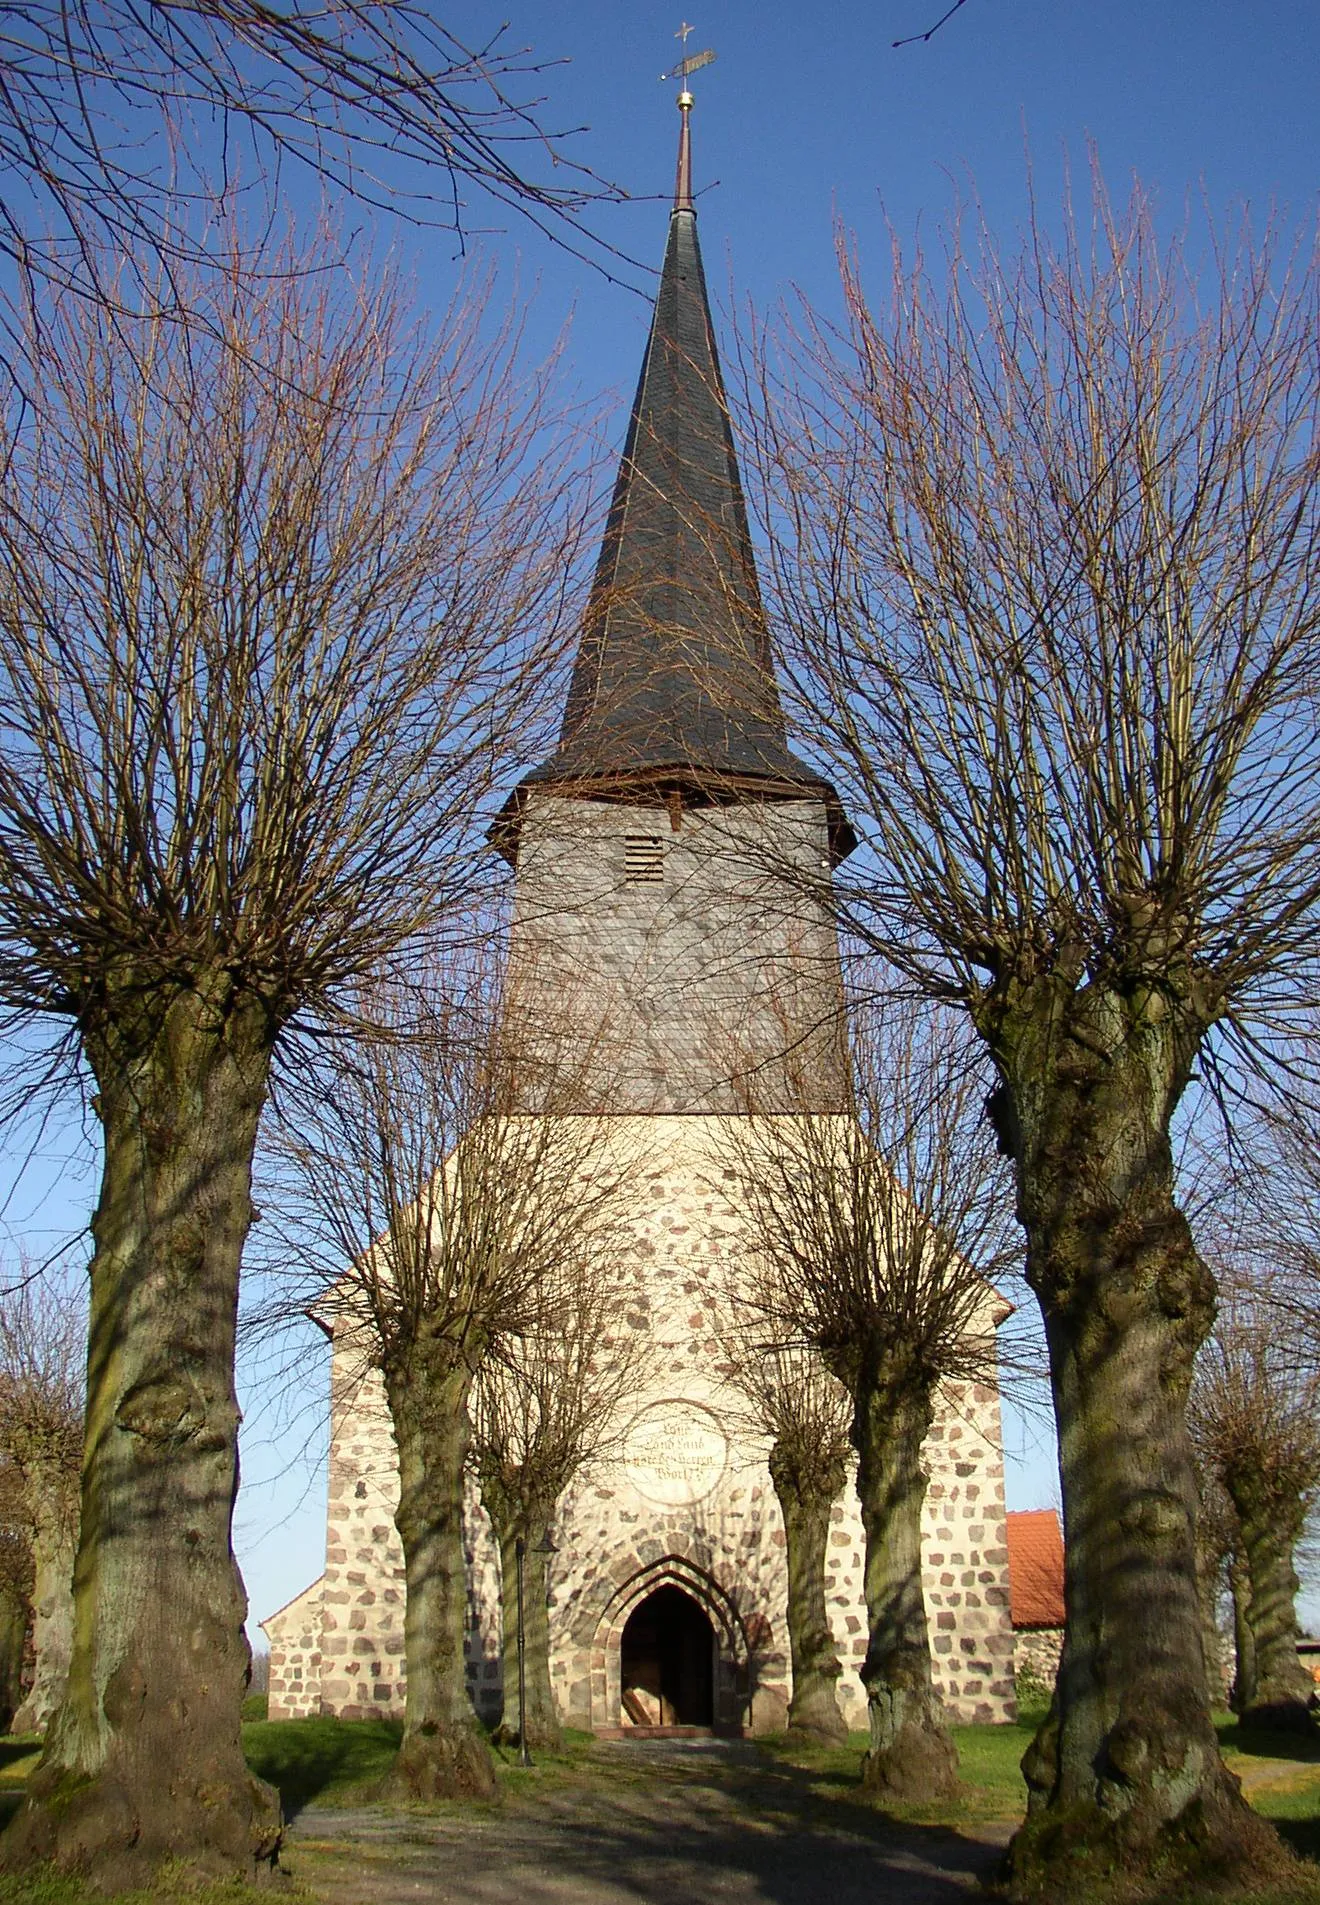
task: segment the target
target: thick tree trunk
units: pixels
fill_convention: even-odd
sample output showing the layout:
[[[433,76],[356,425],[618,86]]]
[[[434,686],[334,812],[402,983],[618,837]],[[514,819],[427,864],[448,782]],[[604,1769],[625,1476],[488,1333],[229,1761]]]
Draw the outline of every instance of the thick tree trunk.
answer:
[[[1240,1551],[1235,1553],[1231,1561],[1229,1574],[1234,1626],[1235,1670],[1230,1699],[1231,1710],[1239,1714],[1255,1700],[1256,1692],[1255,1641],[1250,1619],[1250,1579],[1245,1557]]]
[[[395,1518],[404,1553],[406,1582],[405,1653],[407,1680],[404,1733],[397,1759],[382,1788],[387,1798],[424,1799],[495,1796],[496,1785],[492,1755],[468,1694],[465,1653],[467,1586],[463,1528],[463,1484],[469,1437],[466,1403],[471,1379],[465,1368],[454,1368],[443,1351],[421,1345],[384,1372],[400,1466],[400,1499]]]
[[[880,1383],[864,1374],[856,1396],[853,1433],[859,1459],[857,1484],[865,1536],[864,1584],[868,1618],[868,1647],[861,1675],[867,1693],[870,1746],[863,1763],[863,1786],[877,1798],[906,1800],[942,1797],[957,1792],[957,1757],[942,1704],[934,1686],[922,1580],[921,1517],[927,1479],[921,1460],[922,1445],[933,1418],[928,1390],[915,1392],[905,1383]]]
[[[523,1583],[524,1668],[527,1742],[530,1749],[554,1749],[562,1743],[562,1733],[551,1683],[547,1556],[540,1547],[553,1520],[554,1506],[529,1504],[521,1518],[513,1514],[501,1518],[496,1530],[500,1548],[501,1575],[503,1716],[501,1731],[504,1739],[519,1741],[518,1655],[517,1650],[517,1535],[524,1530]]]
[[[83,1032],[97,1082],[105,1148],[102,1189],[93,1225],[86,1433],[74,1591],[74,1637],[65,1695],[47,1737],[45,1752],[0,1850],[8,1869],[42,1859],[85,1869],[108,1891],[139,1881],[169,1858],[207,1874],[253,1876],[271,1867],[281,1838],[278,1797],[248,1772],[240,1746],[240,1710],[250,1655],[242,1629],[247,1603],[231,1546],[238,1424],[233,1365],[240,1255],[251,1218],[250,1167],[268,1076],[271,1032],[268,1019],[219,974],[172,991],[124,989]]]
[[[1246,1805],[1220,1757],[1209,1710],[1194,1548],[1196,1492],[1185,1411],[1193,1359],[1212,1321],[1214,1287],[1173,1199],[1169,1124],[1196,1050],[1196,1037],[1170,1030],[1174,1008],[1163,994],[1120,994],[1089,983],[1076,990],[1055,974],[1025,996],[1009,1038],[1002,1020],[997,1052],[1005,1085],[991,1109],[1018,1169],[1019,1210],[1028,1235],[1027,1273],[1045,1316],[1059,1442],[1066,1557],[1066,1635],[1052,1710],[1022,1764],[1029,1791],[1028,1817],[1009,1850],[1014,1883],[1026,1893],[1073,1887],[1080,1897],[1115,1875],[1139,1890],[1159,1869],[1206,1877],[1282,1869],[1288,1860],[1277,1837]]]
[[[53,1479],[49,1489],[42,1489],[39,1481],[29,1481],[28,1493],[36,1496],[32,1548],[34,1565],[33,1618],[34,1676],[31,1688],[12,1722],[15,1733],[42,1733],[63,1699],[73,1644],[73,1572],[77,1531],[60,1479]]]
[[[829,1622],[825,1590],[825,1573],[831,1509],[846,1480],[842,1467],[821,1485],[819,1479],[803,1472],[803,1465],[794,1459],[794,1452],[777,1442],[770,1452],[769,1469],[784,1520],[788,1582],[787,1621],[794,1688],[787,1716],[790,1734],[835,1745],[847,1739],[847,1729],[838,1706],[836,1686],[841,1670]]]
[[[1290,1501],[1258,1486],[1254,1476],[1229,1477],[1229,1486],[1237,1512],[1249,1584],[1246,1620],[1250,1632],[1254,1685],[1239,1711],[1244,1724],[1288,1732],[1310,1733],[1315,1726],[1309,1709],[1315,1686],[1297,1654],[1298,1625],[1294,1606],[1300,1585],[1292,1559],[1304,1525],[1304,1508],[1294,1495]]]
[[[18,1580],[7,1575],[0,1582],[0,1733],[13,1730],[13,1719],[22,1702],[23,1667],[30,1610],[29,1599]]]
[[[1197,1557],[1198,1578],[1197,1582],[1202,1634],[1202,1648],[1206,1674],[1208,1695],[1212,1709],[1217,1708],[1225,1698],[1225,1681],[1223,1667],[1223,1644],[1218,1625],[1217,1594],[1219,1575],[1217,1558],[1200,1548]]]

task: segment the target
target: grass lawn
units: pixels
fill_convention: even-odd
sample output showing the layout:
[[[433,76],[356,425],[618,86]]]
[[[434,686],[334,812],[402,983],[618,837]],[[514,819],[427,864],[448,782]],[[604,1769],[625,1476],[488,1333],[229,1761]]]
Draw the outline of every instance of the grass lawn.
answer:
[[[290,1722],[252,1721],[243,1727],[245,1753],[254,1771],[278,1787],[288,1815],[307,1806],[356,1807],[368,1805],[398,1746],[398,1722],[309,1719]],[[1225,1715],[1218,1730],[1229,1766],[1242,1777],[1253,1806],[1276,1824],[1297,1851],[1320,1863],[1320,1741],[1290,1741],[1244,1731]],[[1013,1726],[955,1728],[964,1791],[956,1802],[891,1809],[895,1819],[915,1825],[1010,1824],[1020,1817],[1026,1800],[1019,1764],[1039,1716],[1029,1713]],[[558,1753],[539,1752],[530,1771],[519,1767],[515,1750],[497,1749],[497,1768],[504,1797],[527,1800],[558,1786],[590,1791],[593,1787],[645,1781],[653,1776],[640,1756],[623,1759],[597,1750],[590,1735],[570,1731]],[[761,1743],[770,1764],[805,1772],[814,1804],[847,1810],[859,1804],[856,1774],[867,1736],[857,1733],[842,1748],[791,1748],[781,1739]],[[1,1905],[104,1905],[75,1880],[44,1876],[33,1879],[0,1879]],[[37,1758],[36,1740],[0,1740],[0,1817],[8,1817]],[[241,1887],[214,1886],[187,1895],[192,1905],[226,1905],[263,1896]],[[182,1898],[181,1887],[166,1875],[155,1890],[122,1895],[121,1905],[160,1905],[161,1899]],[[1251,1905],[1291,1905],[1303,1896],[1314,1905],[1319,1891],[1254,1898]],[[295,1887],[290,1901],[308,1896]],[[1233,1905],[1223,1894],[1218,1905]]]
[[[1320,1739],[1281,1740],[1279,1736],[1241,1728],[1230,1716],[1223,1716],[1218,1729],[1222,1751],[1231,1769],[1242,1779],[1252,1805],[1264,1816],[1270,1819],[1295,1851],[1320,1864]]]
[[[958,1801],[887,1807],[894,1817],[916,1824],[956,1824],[964,1822],[1016,1821],[1024,1812],[1026,1794],[1019,1763],[1035,1731],[1035,1718],[1025,1717],[1014,1724],[997,1726],[962,1726],[952,1729],[958,1750],[963,1791]],[[843,1747],[806,1747],[777,1738],[763,1742],[763,1750],[775,1758],[808,1771],[814,1788],[822,1798],[859,1803],[858,1769],[869,1740],[865,1732],[854,1732]]]
[[[1320,1865],[1320,1739],[1282,1740],[1275,1734],[1247,1732],[1227,1714],[1218,1717],[1217,1729],[1227,1764],[1243,1781],[1250,1803],[1274,1824],[1296,1852]],[[1022,1718],[1013,1725],[954,1727],[964,1792],[956,1802],[888,1808],[895,1819],[926,1826],[1018,1821],[1027,1800],[1019,1763],[1044,1712],[1024,1709]],[[865,1733],[853,1733],[846,1747],[805,1749],[777,1740],[764,1743],[767,1753],[807,1770],[820,1797],[844,1803],[855,1802],[858,1762],[868,1743]],[[1313,1887],[1250,1895],[1250,1905],[1315,1905],[1320,1896],[1320,1870]],[[1246,1895],[1219,1893],[1214,1905],[1246,1905]],[[1168,1905],[1198,1905],[1195,1899],[1179,1898]]]

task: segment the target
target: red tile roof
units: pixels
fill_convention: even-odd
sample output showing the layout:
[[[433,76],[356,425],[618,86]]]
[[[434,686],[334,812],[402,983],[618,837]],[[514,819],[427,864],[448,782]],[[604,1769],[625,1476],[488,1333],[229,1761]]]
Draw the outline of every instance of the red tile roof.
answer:
[[[1011,1619],[1014,1629],[1061,1627],[1064,1623],[1064,1550],[1058,1515],[1054,1509],[1009,1513],[1006,1517],[1007,1543],[1009,1562]]]

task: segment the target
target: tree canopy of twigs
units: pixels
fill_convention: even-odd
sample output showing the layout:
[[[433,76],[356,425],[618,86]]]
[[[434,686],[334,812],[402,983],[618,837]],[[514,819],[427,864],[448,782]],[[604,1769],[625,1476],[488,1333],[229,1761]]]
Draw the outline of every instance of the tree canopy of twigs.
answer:
[[[1162,241],[1144,195],[1115,208],[1097,179],[1089,213],[1067,208],[1057,240],[1037,223],[1015,253],[955,234],[941,272],[896,254],[889,300],[870,299],[856,254],[840,244],[846,320],[835,330],[806,310],[792,331],[756,353],[754,436],[773,541],[770,575],[797,701],[869,847],[852,861],[843,901],[855,930],[924,991],[967,1010],[999,1072],[990,1110],[1015,1169],[1031,1279],[1050,1333],[1061,1447],[1069,1610],[1061,1715],[1044,1729],[1028,1770],[1037,1802],[1013,1852],[1019,1884],[1048,1883],[1053,1807],[1082,1808],[1096,1839],[1135,1875],[1168,1825],[1213,1817],[1183,1843],[1192,1866],[1214,1845],[1237,1864],[1281,1858],[1222,1773],[1203,1689],[1185,1404],[1193,1357],[1212,1320],[1213,1288],[1173,1197],[1169,1125],[1195,1066],[1258,1062],[1313,994],[1320,935],[1320,740],[1315,653],[1320,601],[1320,274],[1311,241],[1240,227],[1194,239]],[[1188,1787],[1160,1785],[1153,1769],[1192,1756],[1203,1771]]]
[[[1320,314],[1320,273],[1304,246],[1291,258],[1276,235],[1229,234],[1203,309],[1185,247],[1159,245],[1150,207],[1139,195],[1125,211],[1098,197],[1093,226],[1077,220],[1057,249],[1039,232],[1016,260],[952,251],[944,283],[898,262],[889,310],[871,308],[856,257],[841,253],[851,329],[832,334],[820,323],[793,340],[799,382],[769,397],[758,448],[775,496],[773,577],[800,704],[874,848],[848,893],[855,925],[921,987],[989,1012],[1013,972],[1052,961],[1187,963],[1206,1024],[1231,1023],[1242,1035],[1309,997],[1320,885],[1320,806],[1313,647],[1320,610],[1320,378],[1310,346]]]
[[[1003,1307],[993,1283],[1017,1267],[1019,1249],[1005,1171],[981,1112],[986,1082],[965,1034],[950,1016],[893,1000],[852,1014],[854,1116],[802,1111],[790,1117],[750,1120],[734,1140],[749,1206],[752,1244],[763,1267],[754,1287],[772,1334],[815,1350],[852,1399],[851,1436],[858,1455],[857,1485],[866,1537],[865,1578],[870,1643],[862,1670],[872,1730],[864,1777],[876,1791],[900,1794],[953,1788],[957,1761],[934,1691],[921,1577],[921,1510],[927,1481],[920,1457],[942,1383],[997,1381],[996,1325]]]
[[[165,318],[126,322],[67,299],[29,337],[36,400],[13,406],[2,512],[0,786],[0,1003],[81,1022],[132,962],[138,983],[161,983],[222,957],[237,986],[259,993],[278,1028],[297,1010],[331,1008],[336,988],[421,928],[472,874],[469,818],[505,766],[539,703],[533,641],[558,623],[574,533],[564,465],[545,429],[545,384],[517,370],[513,319],[487,332],[493,284],[474,285],[427,342],[412,330],[389,275],[368,290],[321,271],[282,276],[258,295],[239,281],[195,280],[214,334],[198,340]]]
[[[1299,1071],[1234,1126],[1232,1147],[1226,1151],[1211,1132],[1188,1146],[1187,1172],[1192,1221],[1205,1255],[1230,1289],[1247,1289],[1252,1311],[1263,1327],[1266,1318],[1307,1380],[1320,1379],[1320,1169],[1317,1165],[1317,1138],[1320,1133],[1314,1085],[1308,1074],[1315,1045],[1315,1028],[1308,1026],[1298,1047]]]
[[[351,1016],[353,986],[404,941],[422,938],[485,877],[471,837],[475,811],[522,745],[563,609],[576,527],[563,460],[547,436],[547,383],[518,369],[516,321],[487,333],[478,290],[425,342],[410,328],[388,274],[359,289],[320,258],[288,257],[274,273],[198,274],[186,317],[126,316],[68,295],[28,333],[28,398],[11,410],[0,528],[0,1002],[29,1024],[51,1024],[91,1072],[105,1153],[91,1267],[88,1426],[69,1691],[2,1857],[79,1859],[87,1832],[101,1837],[105,1883],[129,1883],[176,1854],[238,1874],[276,1853],[279,1806],[243,1764],[237,1727],[248,1652],[229,1527],[236,1484],[234,1317],[256,1135],[275,1057],[303,1029]],[[105,1703],[126,1674],[140,1695]],[[47,1803],[76,1774],[77,1802]]]
[[[575,248],[590,244],[577,222],[591,202],[622,196],[570,157],[568,136],[546,130],[539,90],[549,63],[511,40],[506,26],[483,44],[466,44],[427,5],[345,0],[271,8],[253,0],[139,7],[117,0],[93,8],[54,0],[19,0],[0,20],[0,157],[10,182],[0,214],[0,251],[59,282],[104,286],[107,248],[174,267],[205,254],[213,206],[234,194],[258,197],[262,210],[287,173],[317,175],[340,203],[347,196],[462,234],[491,212],[514,211]]]
[[[1021,1253],[1005,1167],[981,1115],[987,1082],[976,1053],[953,1018],[892,997],[854,1005],[848,1025],[854,1116],[804,1110],[781,1122],[758,1120],[744,1143],[766,1151],[766,1168],[746,1176],[757,1238],[769,1264],[756,1289],[789,1341],[810,1342],[853,1395],[865,1379],[867,1358],[881,1355],[905,1366],[922,1389],[947,1380],[983,1380],[998,1368],[993,1292],[997,1282],[1019,1274]]]
[[[498,1534],[525,1535],[522,1510],[533,1509],[547,1528],[557,1495],[607,1426],[593,1416],[629,1377],[627,1352],[608,1365],[603,1338],[611,1300],[609,1243],[625,1172],[602,1163],[600,1120],[557,1114],[543,1046],[529,1056],[523,1015],[486,955],[460,946],[446,961],[371,996],[372,1025],[326,1052],[319,1075],[289,1096],[280,1137],[276,1235],[300,1267],[318,1313],[342,1332],[346,1367],[379,1372],[400,1458],[400,1495],[396,1518],[405,1560],[407,1696],[404,1737],[392,1781],[411,1797],[494,1791],[493,1769],[465,1682],[466,1568],[462,1534],[463,1480],[470,1447],[469,1400],[474,1380],[485,1371],[482,1456],[510,1464],[502,1479],[513,1489],[519,1462],[526,1499],[511,1516],[495,1511]],[[526,1065],[535,1068],[544,1115],[516,1115],[527,1088]],[[564,1103],[576,1103],[581,1080],[562,1081]],[[553,1716],[547,1681],[541,1719]],[[494,1502],[498,1476],[482,1473]]]

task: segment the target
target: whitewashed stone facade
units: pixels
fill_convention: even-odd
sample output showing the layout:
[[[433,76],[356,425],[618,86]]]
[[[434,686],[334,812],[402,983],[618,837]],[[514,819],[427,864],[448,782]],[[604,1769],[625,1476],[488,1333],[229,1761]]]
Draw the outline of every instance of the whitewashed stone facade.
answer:
[[[629,1326],[647,1339],[645,1385],[626,1411],[628,1425],[618,1456],[586,1477],[560,1507],[551,1593],[553,1683],[565,1722],[602,1731],[629,1724],[622,1688],[622,1635],[630,1615],[660,1587],[677,1587],[705,1612],[714,1634],[712,1721],[716,1726],[769,1732],[783,1726],[790,1692],[784,1535],[762,1444],[744,1434],[720,1374],[719,1310],[723,1289],[736,1273],[743,1231],[725,1116],[660,1115],[612,1120],[617,1140],[634,1158]],[[360,1374],[346,1348],[335,1358],[326,1569],[321,1581],[265,1625],[271,1644],[271,1717],[316,1711],[354,1717],[403,1711],[403,1558],[392,1518],[398,1488],[393,1443],[378,1378]],[[1013,1712],[1013,1636],[1010,1624],[998,1394],[990,1385],[951,1386],[926,1447],[929,1482],[925,1520],[925,1587],[937,1681],[953,1716],[967,1720],[1004,1720]],[[858,1674],[867,1641],[862,1584],[863,1535],[852,1486],[834,1509],[827,1582],[830,1611],[843,1671],[838,1693],[850,1726],[865,1725],[865,1701]],[[494,1719],[500,1699],[498,1560],[484,1515],[474,1498],[469,1503],[469,1680],[479,1711]]]

